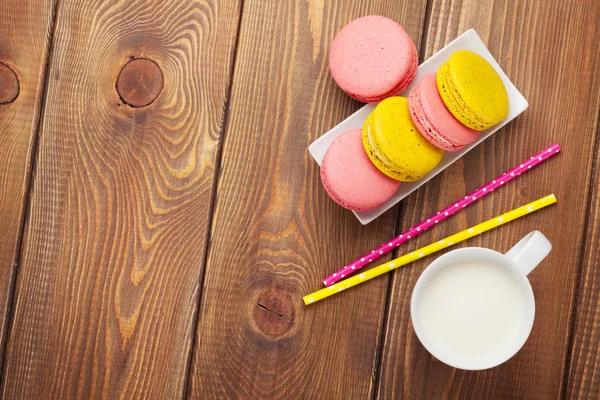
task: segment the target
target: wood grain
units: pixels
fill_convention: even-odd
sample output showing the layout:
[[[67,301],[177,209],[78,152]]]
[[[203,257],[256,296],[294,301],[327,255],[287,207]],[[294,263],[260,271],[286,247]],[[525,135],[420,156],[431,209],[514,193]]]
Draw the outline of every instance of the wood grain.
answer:
[[[249,0],[245,2],[234,79],[229,127],[226,132],[218,191],[199,319],[198,344],[192,365],[190,397],[199,399],[220,398],[368,398],[372,393],[388,278],[383,278],[331,300],[305,308],[301,296],[322,286],[322,278],[394,234],[395,208],[366,228],[361,226],[352,213],[341,208],[328,198],[320,182],[317,165],[307,153],[308,144],[361,106],[338,89],[328,71],[327,57],[329,45],[341,26],[362,15],[381,14],[400,22],[414,39],[418,39],[425,10],[424,2],[366,1],[318,1],[298,2]]]
[[[8,66],[0,61],[0,105],[5,105],[14,101],[18,97],[19,91],[19,81],[17,76],[15,72]]]
[[[0,352],[0,366],[3,360],[8,320],[7,312],[13,293],[14,276],[18,259],[30,174],[32,156],[39,121],[50,35],[52,28],[53,0],[33,0],[25,2],[18,0],[1,0],[0,5],[0,232]]]
[[[596,143],[596,159],[592,189],[589,194],[588,221],[586,226],[582,256],[582,264],[577,292],[575,294],[576,304],[574,322],[572,329],[572,344],[569,349],[570,355],[568,370],[567,384],[565,389],[566,397],[570,399],[597,399],[600,394],[600,252],[598,246],[600,239],[600,154],[598,154],[599,143]],[[600,129],[596,134],[600,135]]]
[[[8,342],[2,392],[4,398],[177,398],[183,394],[189,364],[213,189],[214,167],[225,112],[239,17],[239,1],[82,1],[61,0],[35,174],[15,297],[14,321]],[[122,103],[114,86],[121,70],[133,57],[155,61],[164,76],[164,87],[152,104],[136,109]]]
[[[582,227],[584,223],[596,132],[595,122],[599,107],[600,72],[599,31],[600,5],[597,1],[567,2],[521,1],[516,3],[505,1],[460,1],[434,0],[425,35],[425,51],[428,56],[471,26],[477,30],[508,75],[529,101],[530,108],[514,122],[494,135],[417,192],[403,202],[401,226],[405,228],[496,176],[544,147],[556,142],[564,146],[562,153],[435,229],[422,235],[404,251],[415,248],[547,194],[556,193],[559,205],[514,222],[500,230],[485,234],[465,245],[490,247],[504,253],[524,235],[535,228],[544,232],[555,246],[551,254],[530,276],[536,299],[536,319],[530,339],[515,357],[498,368],[480,372],[466,372],[453,369],[435,360],[425,351],[412,331],[409,315],[409,295],[420,273],[433,258],[429,258],[395,274],[392,285],[378,397],[392,399],[405,398],[555,398],[560,397],[568,345],[574,292],[583,237]]]

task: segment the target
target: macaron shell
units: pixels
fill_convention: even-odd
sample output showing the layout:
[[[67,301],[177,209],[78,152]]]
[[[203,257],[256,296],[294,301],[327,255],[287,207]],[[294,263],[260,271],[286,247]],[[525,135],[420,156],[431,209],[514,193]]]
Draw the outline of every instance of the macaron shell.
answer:
[[[502,121],[508,114],[509,103],[507,93],[501,78],[496,71],[483,57],[469,50],[459,50],[452,54],[448,61],[439,68],[437,76],[438,89],[445,104],[453,115],[461,122],[472,129],[484,130]]]
[[[436,74],[427,74],[422,79],[411,91],[409,95],[409,108],[413,121],[419,130],[428,141],[443,150],[456,151],[475,141],[479,137],[479,132],[473,129],[467,127],[458,121],[446,107],[443,102],[438,90],[436,80]]]
[[[400,182],[390,178],[382,173],[372,164],[365,151],[362,142],[362,132],[359,128],[342,134],[335,139],[328,149],[322,161],[320,174],[323,185],[330,197],[338,204],[348,209],[358,211],[365,211],[378,207],[394,195],[398,189]]]
[[[413,122],[409,110],[407,98],[402,97],[390,97],[380,103],[367,118],[363,126],[363,144],[368,156],[376,167],[389,177],[402,181],[414,181],[420,179],[433,169],[440,161],[444,152],[425,139]]]
[[[367,103],[379,102],[385,100],[386,98],[400,95],[410,84],[414,79],[416,75],[418,67],[417,58],[415,57],[410,69],[408,73],[404,79],[394,88],[389,92],[383,95],[374,97],[365,97],[358,95],[354,93],[345,92],[355,99],[362,102]]]
[[[391,19],[381,16],[367,16],[355,20],[346,25],[336,36],[330,48],[329,61],[329,67],[335,81],[345,92],[359,101],[368,102],[374,102],[402,92],[413,80],[417,70],[418,58],[415,45],[410,37],[400,25]]]
[[[460,121],[464,125],[472,129],[481,130],[485,124],[477,120],[476,116],[467,109],[465,104],[458,98],[458,94],[452,83],[449,79],[449,64],[445,63],[437,70],[436,81],[440,95],[445,105],[452,115]]]

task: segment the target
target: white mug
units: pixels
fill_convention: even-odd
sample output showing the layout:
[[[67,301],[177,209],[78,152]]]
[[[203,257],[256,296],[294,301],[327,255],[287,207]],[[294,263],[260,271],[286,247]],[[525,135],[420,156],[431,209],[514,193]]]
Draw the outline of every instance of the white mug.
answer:
[[[509,359],[519,351],[529,336],[533,325],[535,313],[535,304],[533,292],[527,276],[548,254],[552,250],[552,245],[540,231],[533,231],[522,239],[505,254],[488,249],[475,247],[458,249],[450,252],[438,258],[427,267],[419,278],[414,289],[411,300],[411,318],[415,333],[425,348],[436,358],[444,363],[453,367],[465,370],[479,370],[491,368],[501,364]],[[499,350],[482,358],[477,358],[472,355],[465,357],[455,352],[445,351],[428,338],[421,322],[426,320],[425,315],[419,315],[419,303],[428,301],[423,298],[423,293],[433,276],[444,268],[462,263],[472,263],[476,260],[483,260],[494,268],[503,267],[509,272],[518,284],[510,289],[520,288],[524,304],[519,313],[522,317],[519,328],[515,328],[515,338]],[[444,286],[448,280],[439,278],[427,291],[426,295],[443,293]],[[458,325],[457,329],[467,329],[462,325]],[[443,291],[437,293],[430,291],[439,289]],[[428,321],[435,320],[430,314]],[[436,335],[440,338],[440,333],[436,330]],[[442,330],[441,339],[445,338]],[[493,284],[487,281],[487,285]],[[520,295],[518,301],[520,305]]]

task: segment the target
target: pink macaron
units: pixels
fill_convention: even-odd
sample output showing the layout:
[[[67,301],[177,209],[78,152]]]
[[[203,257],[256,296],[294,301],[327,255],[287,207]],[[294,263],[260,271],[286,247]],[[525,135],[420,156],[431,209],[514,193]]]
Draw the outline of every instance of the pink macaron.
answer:
[[[320,176],[324,187],[331,198],[340,205],[348,209],[358,211],[366,211],[380,206],[395,194],[398,189],[400,182],[385,175],[374,166],[366,154],[362,141],[362,129],[355,129],[342,134],[335,139],[329,147],[321,164]]]
[[[347,24],[336,36],[331,46],[329,56],[329,67],[332,75],[337,84],[350,96],[362,102],[378,102],[388,97],[400,94],[411,82],[415,76],[418,64],[418,57],[415,45],[410,37],[400,25],[391,19],[381,16],[367,16],[355,20]]]
[[[456,151],[475,141],[479,137],[479,132],[465,126],[453,116],[444,104],[437,87],[436,80],[436,73],[425,75],[419,83],[410,91],[409,98],[409,108],[411,117],[418,129],[428,141],[439,148],[449,151]]]

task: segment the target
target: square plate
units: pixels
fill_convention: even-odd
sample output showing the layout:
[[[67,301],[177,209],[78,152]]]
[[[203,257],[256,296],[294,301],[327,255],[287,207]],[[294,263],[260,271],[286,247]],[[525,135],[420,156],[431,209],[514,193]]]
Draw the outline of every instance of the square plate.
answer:
[[[479,137],[475,142],[456,152],[446,152],[438,165],[422,179],[412,182],[403,182],[394,196],[381,206],[372,210],[354,213],[361,223],[365,225],[372,221],[461,157],[466,153],[527,109],[528,102],[507,77],[478,35],[475,30],[471,29],[461,35],[419,66],[415,79],[401,95],[407,97],[410,91],[426,74],[436,72],[441,65],[448,60],[453,52],[463,49],[470,50],[484,57],[496,70],[502,79],[507,91],[509,99],[509,114],[504,120],[492,127],[481,132]],[[337,136],[349,130],[362,128],[364,121],[378,103],[372,103],[366,105],[315,141],[309,147],[309,151],[313,158],[320,164],[329,146]]]

